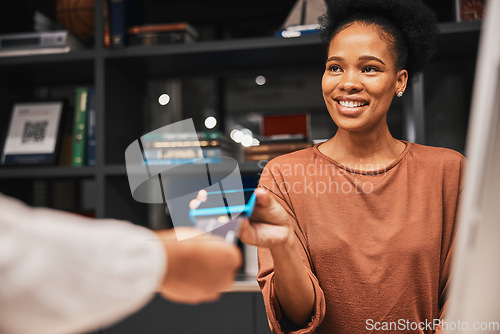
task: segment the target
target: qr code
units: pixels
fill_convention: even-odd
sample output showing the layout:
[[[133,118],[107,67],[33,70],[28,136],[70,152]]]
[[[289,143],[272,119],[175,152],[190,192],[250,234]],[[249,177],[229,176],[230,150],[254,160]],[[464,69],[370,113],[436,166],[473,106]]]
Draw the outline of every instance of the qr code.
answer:
[[[45,141],[47,131],[47,127],[49,123],[48,121],[27,121],[24,125],[23,135],[22,136],[22,143],[41,143]]]

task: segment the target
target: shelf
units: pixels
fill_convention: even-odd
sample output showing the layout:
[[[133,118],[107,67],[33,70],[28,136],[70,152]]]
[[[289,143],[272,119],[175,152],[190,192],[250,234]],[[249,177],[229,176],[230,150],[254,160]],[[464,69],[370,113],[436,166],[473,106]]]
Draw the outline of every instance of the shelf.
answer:
[[[28,88],[40,85],[44,86],[51,85],[60,85],[93,84],[94,80],[94,63],[91,58],[83,57],[81,58],[74,58],[74,61],[59,61],[58,58],[48,58],[44,63],[28,62],[17,63],[15,62],[7,66],[0,62],[0,75],[3,79],[2,84],[12,87],[17,86],[21,88],[24,87],[26,92]]]
[[[117,164],[118,165],[109,165],[105,166],[104,171],[105,175],[110,176],[124,176],[127,174],[125,165],[121,165]]]
[[[18,167],[10,167],[2,166],[0,169],[0,179],[5,178],[28,178],[51,177],[78,177],[95,176],[97,168],[92,166],[76,167],[62,167],[38,166],[30,167],[26,166]],[[109,165],[104,168],[104,174],[107,176],[126,176],[127,173],[125,165],[118,165]],[[240,162],[238,164],[241,172],[248,173],[259,172],[263,169],[260,168],[258,162]]]
[[[238,162],[238,166],[240,170],[240,172],[245,173],[261,173],[262,169],[266,162],[260,162],[257,161],[253,162]],[[126,166],[124,165],[116,164],[114,165],[108,165],[104,167],[104,174],[108,176],[123,176],[127,175]],[[217,171],[217,169],[214,170]],[[0,172],[1,174],[1,169]]]
[[[6,57],[0,57],[0,66],[14,65],[39,64],[58,62],[68,62],[89,60],[93,60],[96,54],[95,50],[91,49],[82,50],[64,53],[58,53],[38,55],[29,55]]]
[[[55,54],[22,56],[14,57],[0,57],[0,76],[2,79],[2,84],[15,85],[26,88],[36,85],[49,85],[54,84],[58,85],[69,84],[92,84],[94,81],[94,62],[96,54],[95,50],[84,50],[74,52]]]
[[[122,48],[114,48],[105,49],[101,52],[94,49],[86,49],[65,53],[4,57],[0,57],[0,66],[20,64],[39,64],[57,62],[69,62],[87,60],[91,60],[98,55],[102,54],[105,59],[115,59],[154,58],[160,56],[172,56],[179,55],[183,56],[212,54],[217,55],[231,54],[241,52],[250,52],[254,54],[265,51],[286,55],[288,59],[302,59],[310,57],[319,58],[315,55],[318,49],[324,50],[325,46],[318,34],[301,36],[296,38],[284,38],[272,36],[268,37],[207,41],[184,44],[170,44],[150,46],[130,46]],[[470,22],[448,22],[439,24],[439,30],[443,35],[474,32],[479,33],[482,24],[480,20]],[[299,54],[287,54],[288,51],[300,50]]]
[[[150,46],[133,46],[117,49],[107,49],[104,53],[105,58],[113,58],[144,57],[162,55],[189,54],[212,53],[222,53],[227,52],[272,49],[291,48],[316,45],[321,44],[320,35],[307,35],[296,38],[291,38],[269,37],[240,39],[211,41],[205,41],[183,44],[170,44]]]
[[[73,167],[69,166],[20,166],[16,167],[2,166],[0,168],[0,179],[13,178],[51,178],[84,177],[95,177],[98,169],[94,166]],[[103,170],[106,176],[126,176],[127,173],[125,165],[115,164],[117,165],[106,165]],[[240,172],[247,173],[256,173],[262,170],[259,166],[259,162],[240,162],[239,165]]]
[[[92,49],[58,54],[21,56],[22,57],[0,57],[0,70],[4,76],[14,73],[26,73],[35,72],[31,77],[45,80],[55,74],[55,78],[61,78],[61,74],[74,72],[77,77],[92,74],[93,70],[93,61],[101,54],[105,60],[120,68],[149,77],[186,74],[215,73],[213,71],[230,72],[236,69],[261,69],[265,67],[272,68],[276,66],[302,66],[307,63],[322,65],[325,56],[326,48],[319,35],[307,35],[296,38],[267,37],[212,41],[204,41],[195,43],[147,46],[133,46],[117,49],[96,50]],[[439,54],[460,53],[474,50],[481,25],[480,21],[474,22],[457,22],[441,23],[439,27],[441,32]],[[45,64],[41,70],[39,64]]]
[[[112,49],[104,50],[104,57],[106,61],[116,67],[129,71],[138,76],[150,77],[157,77],[185,75],[194,74],[199,75],[210,73],[226,74],[236,71],[272,69],[278,67],[284,68],[293,66],[304,67],[304,65],[322,67],[325,58],[326,48],[319,35],[310,35],[287,39],[272,36],[268,37],[232,40],[212,41],[204,41],[195,43],[149,46],[132,46],[121,49]],[[470,56],[477,48],[478,37],[482,22],[450,22],[439,24],[440,29],[438,57],[462,55]]]
[[[214,71],[229,72],[235,70],[271,68],[277,66],[304,66],[304,64],[322,64],[326,51],[325,46],[321,41],[319,35],[311,35],[288,39],[275,37],[203,42],[184,44],[163,45],[143,47],[136,46],[115,50],[105,50],[104,55],[107,62],[121,68],[150,77],[156,77],[186,74],[198,74],[214,73]]]
[[[306,57],[314,53],[317,46],[324,47],[319,34],[315,35],[307,35],[294,38],[282,38],[273,36],[269,37],[251,38],[227,40],[206,41],[184,44],[176,44],[148,46],[132,46],[116,49],[106,49],[103,56],[108,59],[164,56],[177,55],[204,54],[219,54],[230,53],[240,51],[272,51],[273,49],[287,51],[299,48],[301,57]],[[473,22],[450,22],[438,24],[441,34],[475,32],[479,32],[481,27],[481,21],[475,21]],[[313,47],[314,49],[305,49],[302,47]]]
[[[440,23],[439,25],[439,29],[441,34],[467,33],[470,32],[480,32],[482,23],[482,21],[471,21],[469,22],[452,22]]]
[[[25,179],[48,178],[69,178],[74,177],[78,178],[83,177],[94,177],[96,173],[96,167],[92,166],[77,167],[63,166],[17,166],[13,167],[1,166],[0,171],[0,179]]]

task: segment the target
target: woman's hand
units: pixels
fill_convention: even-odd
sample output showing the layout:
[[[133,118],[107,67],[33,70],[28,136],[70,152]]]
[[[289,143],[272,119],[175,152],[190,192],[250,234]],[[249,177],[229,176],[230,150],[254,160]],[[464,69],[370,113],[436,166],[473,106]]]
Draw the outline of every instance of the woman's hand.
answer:
[[[250,219],[245,219],[240,226],[239,238],[243,242],[261,247],[266,247],[270,250],[273,260],[274,282],[275,292],[279,302],[275,306],[275,312],[281,312],[299,327],[304,326],[310,321],[314,306],[315,298],[314,289],[302,259],[299,245],[295,236],[291,217],[281,205],[274,198],[268,191],[258,187],[255,191],[257,197],[255,207]]]
[[[239,232],[239,237],[241,241],[248,244],[272,249],[291,245],[294,241],[294,232],[291,223],[289,214],[285,210],[272,196],[268,191],[262,188],[255,189],[256,200],[255,207],[250,219],[244,219],[241,224]]]

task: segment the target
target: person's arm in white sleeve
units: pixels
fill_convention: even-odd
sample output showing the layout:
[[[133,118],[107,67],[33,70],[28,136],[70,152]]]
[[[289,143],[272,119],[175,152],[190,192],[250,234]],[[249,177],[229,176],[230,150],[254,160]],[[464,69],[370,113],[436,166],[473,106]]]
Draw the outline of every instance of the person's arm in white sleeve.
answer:
[[[166,266],[165,248],[152,231],[130,223],[111,220],[94,220],[76,215],[48,209],[31,208],[20,202],[0,195],[0,333],[42,333],[45,328],[52,333],[92,329],[109,324],[135,311],[149,301],[162,280]]]
[[[188,258],[200,259],[199,249],[194,242],[178,242],[171,238],[172,232],[155,232],[128,222],[112,220],[96,220],[54,210],[29,207],[19,201],[0,195],[0,333],[63,333],[92,330],[115,322],[136,311],[148,302],[156,291],[160,289],[163,295],[181,302],[200,302],[214,299],[218,296],[212,289],[230,283],[238,265],[239,254],[228,245],[220,246],[218,251],[235,253],[232,264],[226,264],[227,270],[219,270],[220,264],[213,265],[209,263],[197,272],[184,273],[176,263],[179,257],[185,263]],[[198,290],[198,294],[187,296],[172,294],[176,287],[190,292],[193,286],[206,284],[181,275],[203,276],[202,270],[221,273],[226,279],[216,278],[217,282],[207,288]],[[206,244],[212,248],[220,243],[210,242],[201,245],[203,254],[210,253]],[[165,275],[167,262],[168,270]]]

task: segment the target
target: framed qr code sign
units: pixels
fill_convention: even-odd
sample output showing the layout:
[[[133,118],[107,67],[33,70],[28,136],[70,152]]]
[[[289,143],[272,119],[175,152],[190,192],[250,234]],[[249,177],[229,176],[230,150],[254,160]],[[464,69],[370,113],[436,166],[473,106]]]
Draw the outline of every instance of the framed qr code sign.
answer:
[[[10,123],[2,154],[1,163],[6,165],[52,164],[56,161],[56,154],[63,110],[63,101],[51,101],[47,102],[15,103],[13,107]]]

